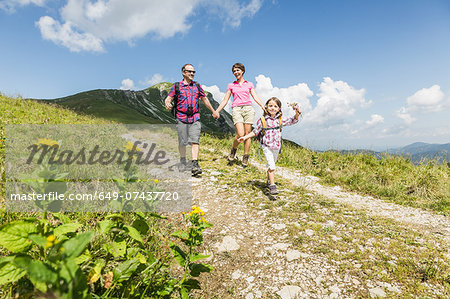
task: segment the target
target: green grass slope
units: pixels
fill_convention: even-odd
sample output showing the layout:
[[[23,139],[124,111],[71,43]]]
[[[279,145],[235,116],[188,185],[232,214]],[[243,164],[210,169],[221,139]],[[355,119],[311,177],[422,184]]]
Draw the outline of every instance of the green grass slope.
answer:
[[[8,97],[0,94],[0,105],[2,113],[0,113],[0,172],[2,178],[0,188],[0,201],[3,202],[5,194],[4,191],[4,183],[5,177],[4,168],[5,146],[4,148],[5,132],[5,125],[10,124],[94,124],[101,124],[112,123],[106,119],[93,117],[86,115],[81,115],[69,110],[57,106],[53,104],[48,105],[35,101]]]
[[[116,103],[105,98],[105,90],[93,90],[54,100],[43,100],[44,103],[51,103],[71,110],[79,114],[88,115],[113,121],[120,123],[135,124],[145,124],[162,123],[160,121],[140,113],[134,109],[122,104]]]
[[[356,153],[342,154],[338,152],[315,152],[288,141],[283,141],[282,151],[278,158],[277,165],[299,170],[306,175],[313,175],[321,178],[321,184],[337,185],[343,187],[347,190],[374,196],[398,204],[434,211],[446,215],[450,215],[450,185],[449,181],[450,167],[438,160],[431,160],[426,163],[417,165],[407,158],[385,154],[381,158],[365,153]],[[231,146],[231,135],[226,138],[205,134],[201,141],[204,146],[218,148],[217,152],[228,152]],[[258,143],[253,141],[250,156],[257,159],[258,155]],[[242,145],[237,153],[242,155]],[[264,158],[261,152],[262,163]]]
[[[100,89],[83,92],[61,98],[51,99],[39,99],[44,103],[52,103],[74,111],[80,114],[89,115],[103,118],[121,123],[140,124],[150,123],[171,124],[175,124],[175,119],[169,110],[165,110],[164,101],[167,96],[173,83],[164,82],[155,85],[144,90],[137,91],[110,89]],[[221,118],[217,120],[213,118],[210,111],[201,102],[200,109],[202,127],[204,131],[217,132],[233,132],[234,128],[230,114],[224,111]],[[219,104],[215,101],[210,93],[205,93],[213,108],[217,108]]]

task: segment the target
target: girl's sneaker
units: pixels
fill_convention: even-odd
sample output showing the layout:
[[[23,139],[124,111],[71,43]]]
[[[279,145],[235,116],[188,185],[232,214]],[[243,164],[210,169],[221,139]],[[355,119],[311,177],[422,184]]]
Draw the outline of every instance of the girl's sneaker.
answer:
[[[248,155],[243,155],[242,164],[243,167],[247,167],[249,165],[248,161],[249,159],[249,155],[247,154]]]
[[[228,161],[230,162],[234,161],[235,157],[235,156],[237,149],[233,148],[232,148],[230,153],[228,157]]]
[[[269,192],[271,195],[275,195],[279,193],[277,189],[277,186],[274,184],[270,185],[269,186]]]

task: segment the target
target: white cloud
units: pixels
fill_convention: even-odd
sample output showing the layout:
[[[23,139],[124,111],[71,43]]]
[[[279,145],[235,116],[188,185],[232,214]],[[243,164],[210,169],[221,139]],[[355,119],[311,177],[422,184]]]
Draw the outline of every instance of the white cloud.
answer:
[[[216,102],[221,103],[225,95],[225,93],[220,91],[219,87],[216,85],[209,86],[203,85],[202,84],[202,88],[206,91],[212,94],[214,99]],[[229,104],[231,101],[230,99]],[[226,111],[228,111],[227,109]]]
[[[263,75],[259,75],[255,78],[256,82],[255,90],[258,96],[262,101],[264,105],[268,99],[272,97],[278,97],[282,103],[282,109],[283,113],[288,115],[294,112],[293,111],[288,104],[294,102],[299,103],[303,112],[309,112],[312,108],[309,99],[314,93],[310,89],[306,83],[299,83],[295,85],[285,88],[280,88],[272,86],[271,78],[267,77]],[[262,110],[258,107],[257,111]]]
[[[408,125],[413,123],[416,119],[411,116],[411,115],[405,107],[403,107],[396,111],[396,116],[403,120]]]
[[[444,94],[441,90],[439,85],[434,85],[429,88],[424,88],[418,91],[413,95],[407,98],[407,107],[409,111],[430,112],[438,112],[444,109]]]
[[[1,0],[0,3],[0,9],[2,9],[6,11],[11,13],[15,11],[16,7],[21,7],[26,6],[32,4],[39,6],[43,6],[47,0]]]
[[[384,121],[384,117],[380,115],[376,114],[372,114],[371,117],[372,118],[364,123],[369,126],[373,126],[377,124],[383,123]]]
[[[246,17],[252,17],[260,8],[263,0],[251,0],[247,5],[241,4],[236,0],[219,1],[195,0],[172,0],[168,1],[150,0],[68,0],[65,6],[61,8],[61,20],[57,21],[48,16],[44,17],[37,23],[40,28],[43,37],[68,48],[72,51],[103,51],[103,42],[125,41],[131,44],[136,40],[150,34],[157,38],[169,38],[178,33],[187,33],[191,27],[189,20],[192,15],[206,13],[210,15],[218,15],[224,22],[232,27],[239,27],[242,19]],[[93,46],[86,46],[86,41],[95,41]],[[67,35],[75,38],[71,40],[67,39]],[[51,40],[47,35],[52,35]]]
[[[252,17],[258,12],[262,5],[263,0],[251,0],[247,5],[239,3],[241,1],[235,0],[211,0],[207,1],[204,1],[206,5],[213,14],[219,16],[223,20],[225,25],[235,28],[239,27],[243,18],[248,17]]]
[[[411,96],[407,98],[406,103],[406,107],[402,107],[396,111],[396,116],[402,119],[408,125],[414,122],[416,119],[411,116],[411,114],[417,115],[423,113],[428,113],[439,112],[443,110],[449,106],[449,101],[444,100],[445,95],[441,90],[439,85],[434,85],[429,88],[423,88],[419,90]]]
[[[345,123],[348,118],[355,114],[357,108],[363,108],[367,107],[372,103],[364,98],[365,93],[365,89],[360,89],[358,90],[351,86],[347,83],[342,81],[333,81],[330,77],[325,77],[319,88],[321,90],[318,94],[319,99],[315,108],[310,112],[305,115],[305,120],[308,122],[315,123],[325,127],[329,127],[333,125]]]
[[[79,33],[75,31],[72,27],[71,23],[66,23],[62,25],[57,21],[50,17],[46,16],[40,18],[40,19],[36,24],[40,29],[42,37],[46,40],[50,40],[57,44],[67,47],[71,52],[89,51],[100,52],[104,51],[102,41],[93,35],[89,33]]]
[[[128,90],[135,89],[134,83],[132,79],[127,78],[121,81],[122,85],[120,88],[122,90]]]
[[[164,77],[161,74],[157,73],[153,75],[151,79],[146,80],[139,83],[147,87],[150,87],[154,85],[164,81]]]

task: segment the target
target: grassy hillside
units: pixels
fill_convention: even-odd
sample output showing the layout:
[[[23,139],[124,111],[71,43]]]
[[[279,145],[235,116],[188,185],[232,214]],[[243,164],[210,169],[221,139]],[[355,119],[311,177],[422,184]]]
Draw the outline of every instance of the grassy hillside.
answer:
[[[277,165],[300,170],[307,175],[312,175],[322,178],[321,183],[341,186],[348,190],[378,197],[388,201],[403,205],[421,208],[438,212],[450,216],[450,185],[449,181],[450,167],[437,160],[432,160],[424,164],[416,165],[409,159],[402,157],[390,155],[384,155],[379,159],[371,154],[361,153],[342,154],[338,152],[315,152],[288,141],[284,141],[281,153],[277,161]],[[228,152],[231,145],[231,138],[214,137],[205,134],[202,142],[223,152]],[[251,157],[258,159],[258,142],[252,142]],[[264,157],[261,152],[261,158],[264,163]]]
[[[203,213],[198,207],[185,216],[175,215],[168,219],[160,219],[158,215],[138,213],[108,214],[94,213],[34,213],[6,213],[3,207],[0,212],[0,297],[51,297],[57,294],[72,294],[73,298],[82,298],[88,293],[105,298],[136,298],[142,295],[153,298],[176,296],[180,290],[189,293],[189,288],[196,285],[190,274],[190,270],[211,272],[210,266],[193,266],[193,262],[188,260],[185,252],[189,251],[193,260],[203,257],[195,247],[203,242],[202,231],[210,225],[199,216]],[[388,201],[429,210],[446,215],[450,214],[449,202],[450,196],[449,179],[450,169],[446,164],[434,163],[415,165],[405,158],[386,155],[379,159],[367,154],[342,154],[335,152],[317,153],[285,140],[277,165],[300,170],[305,174],[319,176],[322,183],[341,186],[346,189],[376,196]],[[2,207],[5,200],[5,165],[4,156],[5,124],[108,124],[109,120],[86,115],[81,115],[53,104],[44,104],[39,102],[0,96],[0,106],[2,110],[0,117],[0,166],[1,178],[0,192]],[[248,180],[256,180],[264,186],[265,174],[253,167],[242,169],[226,166],[225,160],[220,161],[230,149],[232,135],[220,133],[203,133],[201,137],[200,163],[208,173],[220,166],[227,175],[219,179],[228,186],[238,186],[236,193],[228,195],[244,200],[249,191]],[[411,276],[418,275],[414,282],[434,280],[448,284],[448,267],[434,262],[421,266],[422,256],[418,255],[405,266],[397,267],[393,275],[402,281]],[[306,212],[326,222],[335,215],[320,215],[320,207],[313,207],[300,189],[285,191],[305,201],[288,212],[281,210],[277,218],[290,217],[289,222],[298,221],[299,214]],[[282,200],[270,202],[264,197],[253,198],[264,205],[278,208],[287,203]],[[368,231],[373,230],[373,219],[367,219],[368,225],[361,232],[362,246],[374,234],[366,236]],[[327,253],[332,246],[342,246],[347,251],[346,242],[331,242],[319,248]],[[399,256],[410,247],[392,246],[392,255]],[[258,143],[252,142],[251,159],[258,159]],[[351,216],[352,226],[361,225],[360,218]],[[433,247],[422,247],[431,249],[424,258],[434,258]],[[409,288],[420,293],[420,286],[414,284]],[[343,255],[330,255],[330,260],[339,260]],[[11,245],[11,233],[20,243]],[[370,260],[370,256],[361,255],[360,260]],[[304,225],[316,230],[309,220]],[[366,270],[356,269],[355,273],[363,274]],[[238,152],[238,157],[242,158],[242,145]],[[376,269],[369,261],[367,269]],[[55,277],[65,282],[57,285]],[[237,169],[237,178],[230,170]],[[355,246],[349,238],[350,249]],[[382,222],[377,229],[385,229]],[[331,204],[321,200],[320,205]],[[184,267],[173,266],[180,262]],[[323,232],[322,226],[318,226],[317,230]],[[198,244],[189,247],[185,244]]]
[[[0,298],[91,298],[91,295],[100,298],[168,298],[180,293],[188,294],[197,284],[188,271],[195,268],[198,273],[212,270],[207,265],[203,265],[196,261],[202,258],[196,247],[202,244],[202,240],[190,240],[191,244],[188,248],[174,236],[170,240],[170,247],[168,237],[178,228],[178,236],[185,235],[188,228],[193,232],[196,238],[202,237],[202,231],[210,225],[205,221],[200,221],[199,215],[204,212],[198,209],[185,216],[185,224],[154,213],[15,213],[5,212],[5,124],[111,124],[109,120],[86,115],[81,115],[53,104],[44,104],[37,101],[19,99],[0,95],[0,170],[2,179],[0,185]],[[176,260],[171,253],[173,250],[185,257],[187,251],[197,257],[194,261],[183,261],[187,269],[172,271]],[[119,144],[124,140],[117,137]]]
[[[4,190],[3,186],[5,177],[4,174],[4,154],[5,124],[21,124],[25,123],[32,124],[101,124],[110,123],[107,119],[97,118],[90,116],[83,116],[69,110],[60,108],[55,105],[45,105],[36,101],[8,97],[0,94],[0,105],[2,112],[0,115],[0,137],[1,141],[0,148],[0,169],[2,178],[0,191],[1,201],[2,203],[4,200]]]
[[[101,118],[120,123],[135,124],[162,123],[160,121],[145,115],[125,105],[115,103],[105,98],[102,90],[95,90],[81,93],[55,100],[46,100],[43,102],[54,104],[66,108],[75,112],[78,114],[89,115],[94,117]]]
[[[62,107],[67,108],[81,114],[103,118],[121,123],[141,124],[150,123],[175,124],[175,119],[171,112],[165,109],[164,101],[167,96],[172,84],[167,82],[160,83],[141,91],[137,91],[110,89],[100,89],[83,92],[61,98],[40,100],[45,103],[49,103],[56,104]],[[200,108],[202,127],[204,131],[217,132],[233,132],[234,129],[230,114],[224,111],[221,118],[217,120],[213,118],[210,112],[202,102]],[[212,94],[206,93],[207,97],[214,108],[217,108],[219,104],[213,100]]]

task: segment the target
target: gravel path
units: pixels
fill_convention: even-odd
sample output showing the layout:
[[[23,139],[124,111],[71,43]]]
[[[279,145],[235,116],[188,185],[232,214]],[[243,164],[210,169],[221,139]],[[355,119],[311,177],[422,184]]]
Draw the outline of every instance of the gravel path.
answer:
[[[331,187],[318,184],[319,178],[312,176],[306,176],[297,171],[290,170],[282,167],[277,167],[276,175],[288,180],[294,185],[304,187],[308,190],[326,197],[340,203],[347,204],[357,209],[363,210],[369,215],[387,217],[406,224],[412,228],[417,228],[432,233],[441,238],[450,244],[450,217],[436,214],[415,208],[403,206],[397,204],[391,203],[369,196],[363,196],[355,193],[342,191],[339,186]],[[253,161],[253,165],[265,171],[265,166],[261,164],[257,164]]]

